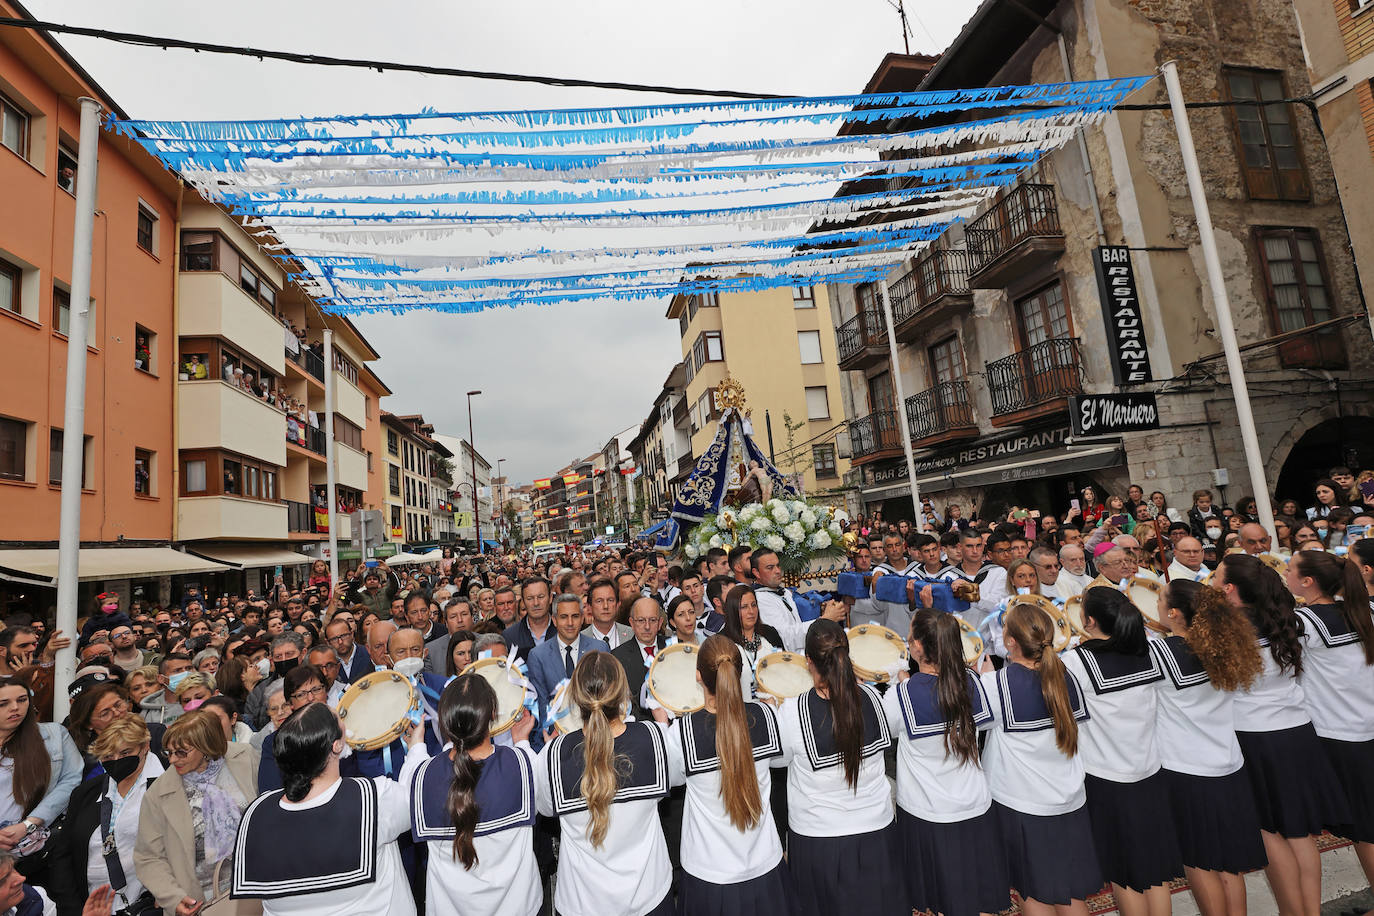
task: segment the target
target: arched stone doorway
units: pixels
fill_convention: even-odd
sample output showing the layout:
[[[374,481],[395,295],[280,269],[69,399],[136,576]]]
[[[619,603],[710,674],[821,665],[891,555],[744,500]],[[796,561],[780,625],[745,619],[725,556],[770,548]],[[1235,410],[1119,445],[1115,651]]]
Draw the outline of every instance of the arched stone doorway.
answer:
[[[1274,490],[1278,499],[1294,498],[1304,507],[1311,504],[1315,481],[1326,476],[1332,466],[1347,465],[1355,472],[1374,467],[1374,418],[1346,415],[1321,420],[1292,440],[1275,479]],[[1276,449],[1276,459],[1280,450]]]

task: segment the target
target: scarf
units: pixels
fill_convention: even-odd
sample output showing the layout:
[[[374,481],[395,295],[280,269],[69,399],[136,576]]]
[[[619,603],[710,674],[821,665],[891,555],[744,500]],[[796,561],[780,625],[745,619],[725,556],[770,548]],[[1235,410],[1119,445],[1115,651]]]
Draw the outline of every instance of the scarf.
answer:
[[[217,781],[226,766],[223,757],[208,761],[205,771],[184,774],[182,778],[189,794],[200,794],[201,800],[205,854],[207,862],[217,862],[228,857],[233,851],[242,813],[236,801]]]

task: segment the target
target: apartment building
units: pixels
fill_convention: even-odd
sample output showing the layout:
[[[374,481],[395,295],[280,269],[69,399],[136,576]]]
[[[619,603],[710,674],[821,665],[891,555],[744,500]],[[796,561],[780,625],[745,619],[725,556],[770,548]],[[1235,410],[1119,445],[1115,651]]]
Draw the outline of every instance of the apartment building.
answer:
[[[477,531],[476,521],[480,520],[483,540],[492,540],[495,536],[492,490],[491,463],[464,438],[436,434],[435,439],[452,452],[452,505],[449,519],[452,535],[459,540],[475,543]]]
[[[891,273],[888,280],[899,348],[897,365],[892,367],[878,289],[871,285],[831,287],[845,409],[861,508],[893,519],[913,517],[897,410],[908,415],[920,487],[939,504],[976,502],[985,516],[1022,504],[1063,510],[1081,485],[1116,494],[1134,482],[1185,507],[1193,489],[1213,486],[1212,468],[1229,470],[1231,501],[1250,492],[1198,237],[1173,125],[1166,111],[1119,111],[1086,133],[1086,150],[1074,143],[1049,156],[970,221]],[[985,0],[953,45],[918,79],[921,90],[1150,74],[1159,62],[1177,58],[1186,99],[1205,103],[1275,99],[1274,104],[1190,109],[1270,485],[1280,497],[1309,498],[1314,475],[1337,463],[1374,466],[1374,426],[1368,411],[1372,344],[1329,158],[1316,125],[1304,108],[1284,101],[1311,91],[1293,12],[1288,0],[1248,0],[1243,9],[1217,0],[1177,0],[1113,6],[1076,0]],[[1090,440],[1071,440],[1069,397],[1124,393],[1157,411],[1158,428],[1135,431],[1097,430]],[[1126,270],[1138,298],[1138,315],[1106,310],[1094,271],[1098,264]],[[874,77],[878,86],[916,88],[911,67],[891,67],[891,57]],[[1157,80],[1130,101],[1159,104],[1165,95]],[[1129,354],[1119,345],[1142,328],[1144,343]],[[893,373],[900,375],[907,399],[897,403]]]
[[[1362,291],[1367,301],[1371,292],[1369,271],[1374,269],[1374,213],[1368,205],[1368,189],[1374,185],[1374,3],[1369,0],[1292,0],[1298,19],[1311,85],[1335,179],[1345,211],[1355,261],[1364,266]]]
[[[392,536],[397,525],[390,507],[398,505],[400,509],[400,523],[404,544],[435,542],[439,539],[435,531],[435,509],[441,493],[446,504],[449,498],[441,477],[437,477],[433,466],[442,459],[452,459],[454,453],[434,439],[434,426],[425,421],[422,415],[395,415],[383,410],[382,421],[387,430],[387,441],[389,492],[393,481],[403,490],[398,502],[388,502],[388,512]]]
[[[743,384],[757,439],[783,474],[796,478],[802,490],[811,494],[837,487],[850,464],[838,454],[837,439],[843,423],[839,368],[828,292],[825,286],[801,286],[753,292],[730,292],[674,296],[666,315],[678,322],[683,356],[683,400],[673,408],[686,414],[690,446],[671,458],[665,445],[665,460],[677,463],[672,477],[679,485],[714,438],[721,411],[713,389],[729,376]]]
[[[602,532],[611,527],[611,534],[622,533],[629,523],[632,501],[629,480],[634,471],[634,458],[628,447],[638,431],[638,427],[630,427],[611,437],[603,447],[600,455],[599,466],[605,472],[596,478],[594,499],[597,507],[597,524]]]

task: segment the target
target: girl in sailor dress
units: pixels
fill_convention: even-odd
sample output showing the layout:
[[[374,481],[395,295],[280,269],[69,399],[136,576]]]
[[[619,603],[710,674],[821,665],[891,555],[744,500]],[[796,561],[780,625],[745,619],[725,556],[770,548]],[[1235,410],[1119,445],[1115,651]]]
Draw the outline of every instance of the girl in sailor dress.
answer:
[[[1249,778],[1234,728],[1233,699],[1236,691],[1250,687],[1264,668],[1253,625],[1218,590],[1191,580],[1175,578],[1160,591],[1158,617],[1171,633],[1149,645],[1165,676],[1157,683],[1156,737],[1185,873],[1202,916],[1245,916],[1246,894],[1242,873],[1267,864]]]
[[[1011,602],[1020,596],[1031,595],[1041,598],[1038,575],[1034,565],[1026,560],[1015,560],[1008,567],[1006,575],[1009,594],[998,603],[994,610],[979,623],[978,632],[984,643],[988,656],[1005,660],[1006,654],[1003,642],[1003,634],[1006,611]],[[1058,599],[1053,604],[1063,604]]]
[[[1327,825],[1331,831],[1352,841],[1367,878],[1374,884],[1374,745],[1374,618],[1369,611],[1369,595],[1357,561],[1323,552],[1296,551],[1287,567],[1287,585],[1299,602],[1296,612],[1303,621],[1304,667],[1301,682],[1313,726],[1349,802],[1349,820]]]
[[[1079,728],[1079,756],[1085,771],[1085,792],[1097,858],[1105,879],[1110,882],[1122,916],[1168,913],[1170,909],[1170,881],[1184,872],[1156,739],[1157,697],[1155,685],[1164,678],[1155,656],[1148,650],[1144,616],[1121,591],[1099,585],[1084,592],[1082,615],[1087,639],[1063,655],[1064,666],[1082,685],[1088,717]]]
[[[489,733],[499,705],[494,690],[482,676],[466,673],[449,682],[439,699],[437,724],[448,741],[440,755],[425,760],[409,785],[412,837],[416,843],[429,843],[426,877],[426,913],[440,914],[532,916],[543,907],[542,886],[532,844],[536,809],[534,772],[536,757],[528,742],[536,717],[524,710],[511,729],[513,745],[496,744]]]
[[[672,786],[684,783],[679,758],[668,754],[664,727],[654,722],[625,721],[623,711],[629,687],[622,666],[609,652],[588,652],[578,661],[570,685],[570,697],[580,710],[582,729],[553,738],[538,755],[535,777],[539,813],[561,819],[561,838],[554,903],[556,913],[566,916],[667,916],[673,913],[671,891],[672,871],[657,806]]]
[[[1103,886],[1086,803],[1083,765],[1078,755],[1080,723],[1089,718],[1079,683],[1054,652],[1054,623],[1045,611],[1030,604],[1014,604],[1005,615],[1003,636],[1009,662],[999,670],[980,675],[995,720],[983,752],[983,766],[991,792],[1012,886],[1021,894],[1025,916],[1087,916],[1085,899]]]
[[[885,774],[883,752],[891,743],[891,736],[877,691],[858,682],[850,661],[847,634],[836,622],[822,618],[813,623],[806,634],[806,658],[816,686],[784,702],[778,715],[785,761],[789,764],[787,791],[789,819],[788,863],[796,888],[797,912],[811,916],[850,912],[873,916],[909,916],[896,846],[891,793]]]
[[[385,776],[340,778],[338,761],[344,746],[343,732],[335,713],[323,703],[313,703],[293,713],[275,733],[274,747],[285,788],[263,794],[245,810],[236,840],[231,895],[235,899],[261,899],[263,913],[273,916],[374,916],[379,913],[413,916],[417,911],[396,841],[409,827],[409,800],[405,785],[426,756],[423,729],[412,724],[405,736],[409,747],[399,782]],[[332,842],[327,838],[349,838],[352,842]]]
[[[1321,865],[1315,837],[1328,825],[1349,823],[1349,803],[1314,728],[1301,680],[1306,667],[1306,655],[1294,599],[1279,574],[1254,557],[1242,554],[1227,554],[1221,561],[1211,580],[1233,606],[1247,614],[1258,635],[1264,669],[1251,686],[1236,693],[1234,701],[1235,729],[1249,775],[1268,863],[1266,874],[1281,913],[1317,913],[1321,904]]]
[[[792,886],[778,833],[768,803],[771,781],[769,762],[783,755],[776,713],[764,704],[746,701],[739,686],[743,661],[738,647],[722,634],[707,638],[697,658],[697,675],[706,698],[706,707],[677,719],[669,733],[669,754],[680,759],[686,776],[686,799],[681,838],[682,874],[677,912],[682,916],[788,916],[795,911]]]
[[[914,615],[907,644],[919,671],[885,693],[882,706],[897,743],[897,818],[910,909],[955,916],[1000,912],[1010,904],[1009,883],[1001,840],[986,779],[979,764],[978,729],[992,724],[989,700],[977,675],[965,666],[961,631],[956,616],[924,608]]]

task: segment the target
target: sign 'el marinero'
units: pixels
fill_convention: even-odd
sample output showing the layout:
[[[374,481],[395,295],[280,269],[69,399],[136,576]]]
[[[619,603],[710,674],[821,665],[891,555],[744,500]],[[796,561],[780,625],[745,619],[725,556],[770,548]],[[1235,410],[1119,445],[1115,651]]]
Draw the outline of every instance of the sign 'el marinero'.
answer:
[[[1117,386],[1150,382],[1152,378],[1140,302],[1129,250],[1126,246],[1102,246],[1095,249],[1094,264],[1101,300],[1114,380]]]

